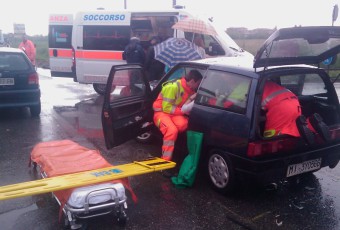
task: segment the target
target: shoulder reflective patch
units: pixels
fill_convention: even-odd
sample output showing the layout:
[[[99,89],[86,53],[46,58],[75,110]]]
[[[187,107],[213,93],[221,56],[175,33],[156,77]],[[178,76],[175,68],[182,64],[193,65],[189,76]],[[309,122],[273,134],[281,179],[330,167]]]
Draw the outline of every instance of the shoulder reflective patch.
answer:
[[[275,136],[276,132],[275,130],[265,130],[264,133],[264,137],[267,138]]]

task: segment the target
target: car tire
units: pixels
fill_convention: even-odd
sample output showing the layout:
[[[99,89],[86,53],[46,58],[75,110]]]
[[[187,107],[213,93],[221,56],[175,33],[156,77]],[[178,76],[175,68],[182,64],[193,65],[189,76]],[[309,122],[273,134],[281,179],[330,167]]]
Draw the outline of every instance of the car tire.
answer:
[[[212,185],[213,189],[222,194],[229,194],[233,193],[236,189],[236,184],[235,171],[232,165],[230,158],[224,153],[220,151],[216,150],[213,150],[209,155],[208,163],[207,168],[209,181]]]
[[[153,140],[153,134],[150,132],[146,132],[136,137],[135,139],[138,143],[147,144],[151,143]]]
[[[41,105],[39,102],[39,104],[34,106],[30,106],[30,112],[32,117],[38,117],[40,115],[41,111]]]
[[[106,84],[102,84],[94,83],[93,86],[94,90],[100,95],[104,95],[105,94]]]

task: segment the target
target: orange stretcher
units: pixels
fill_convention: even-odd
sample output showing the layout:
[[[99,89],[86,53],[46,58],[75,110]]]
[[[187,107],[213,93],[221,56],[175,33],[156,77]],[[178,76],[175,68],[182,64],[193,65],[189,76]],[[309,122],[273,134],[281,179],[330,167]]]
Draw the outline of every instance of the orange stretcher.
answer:
[[[127,218],[126,211],[127,207],[125,189],[126,187],[131,193],[133,197],[136,201],[136,197],[129,185],[128,178],[118,179],[87,186],[56,191],[52,193],[54,197],[60,205],[59,220],[63,220],[63,225],[72,229],[79,229],[83,224],[83,220],[92,217],[114,213],[119,223],[125,223]],[[38,169],[42,178],[51,178],[95,169],[111,167],[112,165],[103,158],[98,150],[89,149],[69,140],[61,140],[41,143],[37,144],[33,149],[31,153],[30,163],[33,163],[33,167]]]
[[[117,219],[119,224],[125,224],[127,218],[126,211],[127,207],[125,189],[129,191],[133,200],[137,203],[137,198],[130,186],[128,178],[130,176],[143,174],[175,167],[176,163],[157,158],[149,159],[122,165],[113,166],[104,159],[98,150],[89,149],[69,140],[61,140],[57,141],[43,142],[36,145],[31,152],[30,163],[40,174],[42,179],[0,187],[0,200],[8,199],[51,192],[60,205],[59,220],[63,220],[62,224],[66,227],[73,229],[81,228],[84,221],[88,218],[113,213]]]

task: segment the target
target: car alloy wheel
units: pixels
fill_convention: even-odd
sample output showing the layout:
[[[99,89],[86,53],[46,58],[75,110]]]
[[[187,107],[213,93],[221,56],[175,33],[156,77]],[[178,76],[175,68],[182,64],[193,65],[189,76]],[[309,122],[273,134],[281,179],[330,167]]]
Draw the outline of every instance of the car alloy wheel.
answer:
[[[208,162],[208,169],[209,179],[214,189],[223,194],[234,191],[235,187],[234,169],[232,168],[231,163],[228,157],[224,153],[217,151],[213,151],[210,156]]]

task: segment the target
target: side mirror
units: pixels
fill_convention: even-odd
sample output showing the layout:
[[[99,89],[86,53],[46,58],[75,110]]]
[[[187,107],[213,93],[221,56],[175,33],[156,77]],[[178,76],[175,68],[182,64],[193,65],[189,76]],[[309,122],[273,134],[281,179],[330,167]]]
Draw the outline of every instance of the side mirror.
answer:
[[[209,52],[208,50],[207,54],[212,56],[225,55],[225,52],[219,44],[214,42],[215,43],[210,43],[209,46]]]
[[[333,9],[332,18],[332,27],[334,23],[337,19],[338,15],[338,5],[336,5],[338,4],[334,5]]]

